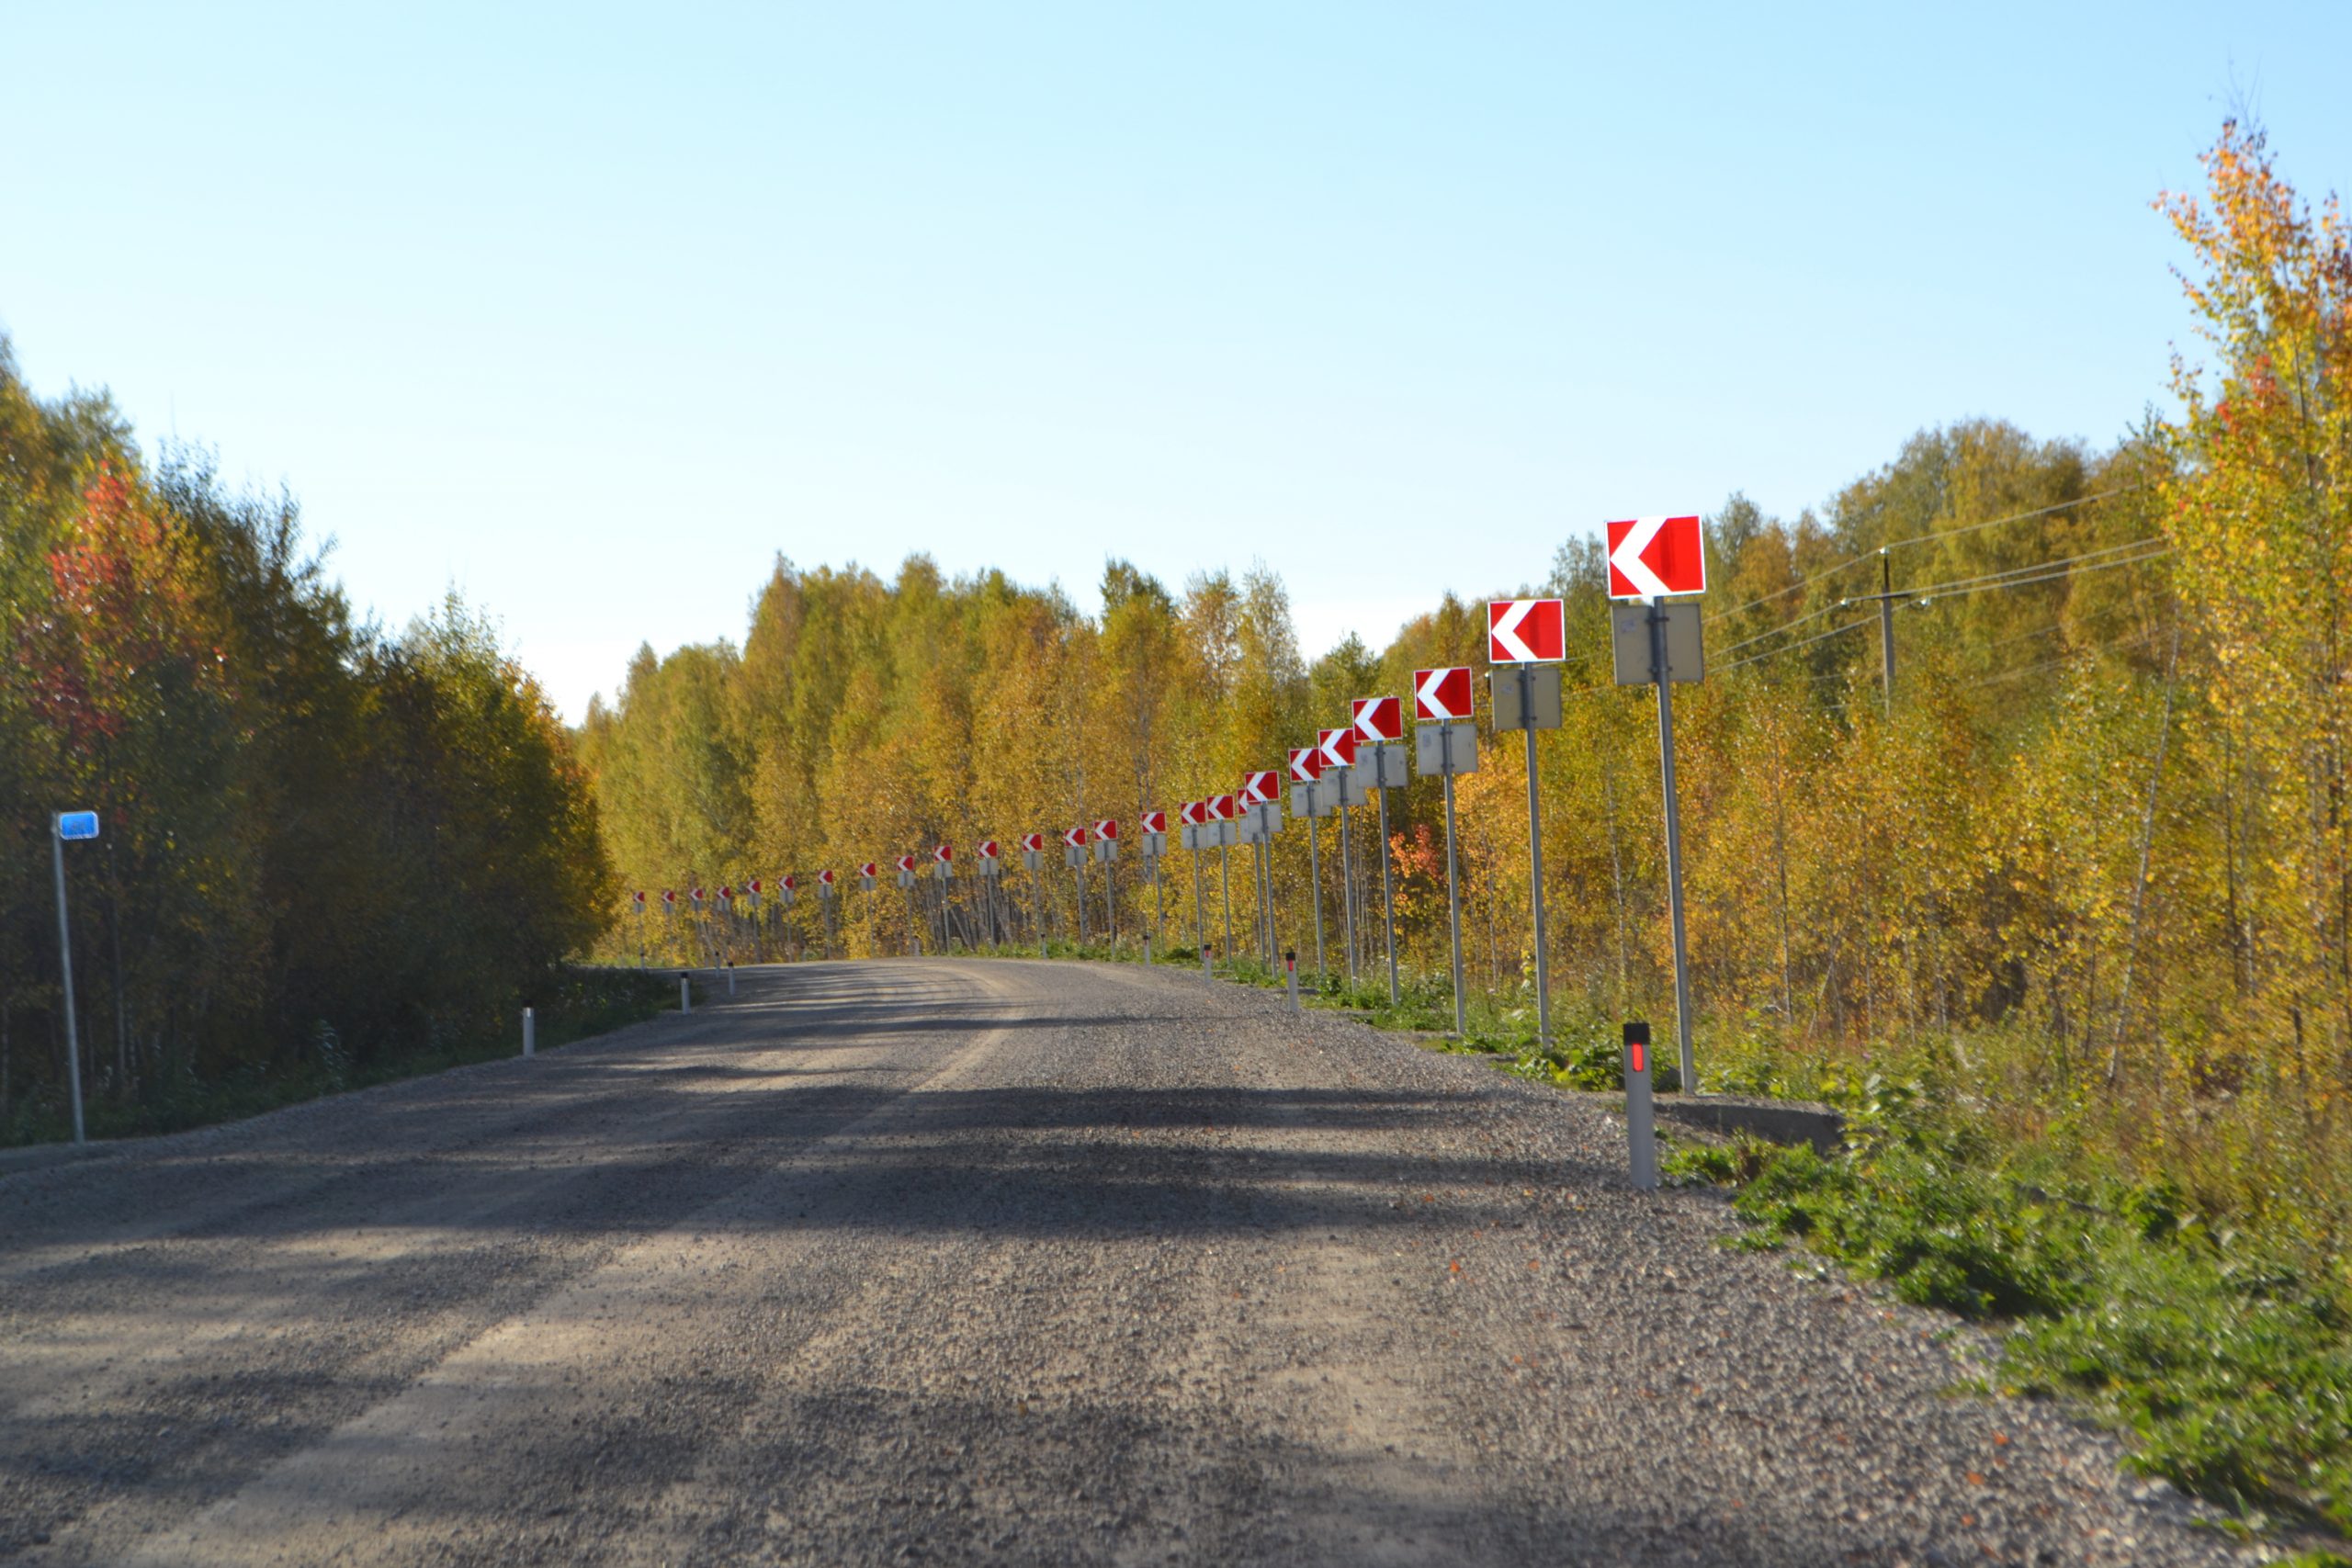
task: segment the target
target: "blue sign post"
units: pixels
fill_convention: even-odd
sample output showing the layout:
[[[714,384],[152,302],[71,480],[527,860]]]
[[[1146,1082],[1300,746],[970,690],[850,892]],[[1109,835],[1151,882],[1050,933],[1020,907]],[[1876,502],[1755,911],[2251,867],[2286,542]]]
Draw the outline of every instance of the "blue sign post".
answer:
[[[63,1001],[69,1057],[69,1085],[74,1145],[85,1144],[85,1122],[78,1055],[78,1029],[73,979],[65,874],[62,844],[70,840],[95,840],[99,835],[99,820],[96,811],[58,812],[52,844],[63,986]]]

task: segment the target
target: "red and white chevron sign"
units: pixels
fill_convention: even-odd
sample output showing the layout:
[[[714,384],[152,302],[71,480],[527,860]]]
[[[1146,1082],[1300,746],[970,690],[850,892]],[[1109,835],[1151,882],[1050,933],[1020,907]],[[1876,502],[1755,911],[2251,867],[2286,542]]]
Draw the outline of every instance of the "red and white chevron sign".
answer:
[[[1026,852],[1042,852],[1044,841],[1044,834],[1035,832],[1022,835],[1020,840],[1022,849]]]
[[[1221,821],[1238,819],[1240,814],[1240,803],[1235,795],[1225,794],[1213,796],[1207,803],[1210,819]]]
[[[1519,663],[1562,660],[1566,657],[1564,603],[1558,599],[1524,599],[1489,602],[1489,660],[1495,663]]]
[[[1356,760],[1358,737],[1353,728],[1319,729],[1317,750],[1325,768],[1352,767]]]
[[[1119,836],[1119,829],[1116,819],[1099,819],[1094,826],[1093,833],[1096,840],[1116,841]]]
[[[1401,699],[1387,696],[1352,700],[1351,716],[1361,739],[1376,742],[1401,740],[1404,734]]]
[[[1474,717],[1472,671],[1468,666],[1416,671],[1413,681],[1417,719],[1423,721],[1462,720]]]
[[[910,853],[901,855],[896,863],[897,869],[903,873],[912,873],[916,867],[915,856]]]
[[[1279,797],[1279,778],[1275,772],[1268,770],[1246,773],[1243,776],[1241,795],[1245,803],[1253,805],[1272,803]]]
[[[699,907],[706,900],[703,889],[698,886],[690,890],[690,897],[695,904]]]
[[[664,889],[662,897],[665,906],[674,908],[677,894],[673,890]]]
[[[1140,814],[1141,830],[1148,833],[1164,833],[1166,829],[1166,812],[1159,810],[1147,810]]]
[[[781,886],[786,891],[793,891],[797,889],[797,874],[787,874],[782,880]]]
[[[1178,814],[1180,824],[1183,826],[1198,826],[1205,819],[1204,812],[1204,802],[1194,800],[1181,802]]]
[[[1322,769],[1321,754],[1317,748],[1294,748],[1287,750],[1290,777],[1294,783],[1312,783],[1319,778]]]
[[[1000,857],[1001,848],[998,840],[988,839],[980,841],[977,848],[977,852],[982,859],[994,861]]]
[[[934,849],[933,857],[936,862],[943,863],[951,863],[954,858],[951,845],[943,843]]]
[[[1076,827],[1065,831],[1062,836],[1062,840],[1067,847],[1077,848],[1083,848],[1088,841],[1087,829],[1080,827]]]
[[[821,886],[828,887],[831,886],[835,879],[835,873],[830,869],[824,869],[818,874],[818,879]],[[867,863],[865,874],[870,876],[874,874],[873,863]]]
[[[647,901],[647,895],[642,891],[637,891],[632,895],[634,907],[636,914],[642,915],[645,911]]]
[[[863,878],[871,879],[878,877],[878,863],[869,862],[862,864],[859,869],[859,874]],[[830,883],[832,874],[829,871],[820,874],[820,879]]]
[[[748,891],[754,896],[760,895],[763,891],[763,883],[761,879],[752,879],[748,885]]]
[[[722,901],[731,903],[735,895],[734,889],[730,886],[723,886],[719,892],[719,897]]]
[[[1698,515],[1646,517],[1605,524],[1608,560],[1608,596],[1613,599],[1644,599],[1662,596],[1703,593],[1706,590],[1703,540]]]

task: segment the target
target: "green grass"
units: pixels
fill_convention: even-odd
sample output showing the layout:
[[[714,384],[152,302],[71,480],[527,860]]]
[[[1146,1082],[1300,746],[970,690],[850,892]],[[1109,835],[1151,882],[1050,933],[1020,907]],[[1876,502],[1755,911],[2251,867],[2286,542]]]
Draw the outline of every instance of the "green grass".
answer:
[[[2314,1258],[2194,1213],[2171,1185],[2071,1180],[2057,1153],[2007,1145],[1970,1126],[1930,1085],[1869,1076],[1831,1093],[1849,1113],[1848,1148],[1835,1156],[1752,1143],[1682,1149],[1668,1158],[1669,1172],[1736,1187],[1736,1209],[1752,1226],[1739,1244],[1763,1249],[1799,1244],[1858,1274],[1884,1280],[1897,1297],[2004,1328],[1999,1381],[2007,1393],[2071,1397],[2134,1439],[2133,1467],[2235,1510],[2256,1528],[2278,1515],[2352,1529],[2352,1308],[2339,1275]]]
[[[510,1020],[480,1028],[436,1045],[354,1061],[330,1025],[317,1024],[300,1056],[273,1066],[246,1067],[213,1079],[182,1078],[138,1099],[121,1101],[96,1096],[85,1105],[85,1128],[93,1140],[153,1135],[238,1120],[320,1097],[520,1053],[519,1001]],[[673,972],[582,968],[566,971],[536,1003],[536,1049],[546,1052],[652,1016],[677,1002]],[[62,1142],[71,1136],[70,1112],[61,1094],[20,1100],[0,1126],[0,1147]]]
[[[1829,1102],[1845,1113],[1849,1146],[1835,1156],[1750,1141],[1687,1146],[1667,1156],[1672,1171],[1736,1187],[1750,1247],[1804,1247],[1858,1274],[1884,1280],[1899,1298],[2004,1329],[2001,1384],[2010,1393],[2069,1398],[2133,1439],[2132,1466],[2233,1510],[2249,1529],[2280,1518],[2352,1530],[2352,1292],[2339,1260],[2196,1213],[2176,1186],[2103,1178],[2093,1136],[2053,1126],[2047,1140],[2027,1140],[1963,1111],[1945,1058],[1926,1050],[1907,1054],[1910,1075],[1781,1049],[1758,1030],[1709,1041],[1707,1086],[1718,1091]],[[1487,1055],[1514,1075],[1579,1090],[1623,1089],[1621,1025],[1572,998],[1554,1010],[1553,1041],[1537,1044],[1532,994],[1469,998],[1465,1032],[1455,1037],[1449,976],[1407,976],[1392,1007],[1384,977],[1351,987],[1335,973],[1317,987],[1303,977],[1303,1002],[1347,1010],[1377,1027],[1444,1036],[1436,1048]],[[1240,983],[1280,986],[1269,966],[1247,958],[1218,964],[1219,974]],[[2311,1568],[2352,1562],[2323,1551],[2298,1559]],[[1099,945],[1070,956],[1136,958]],[[1659,1089],[1677,1088],[1674,1065],[1659,1064]]]

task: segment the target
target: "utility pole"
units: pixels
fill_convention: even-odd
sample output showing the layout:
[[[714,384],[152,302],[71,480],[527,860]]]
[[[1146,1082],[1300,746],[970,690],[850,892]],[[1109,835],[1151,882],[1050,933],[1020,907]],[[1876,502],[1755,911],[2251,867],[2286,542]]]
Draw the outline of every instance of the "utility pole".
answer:
[[[1888,549],[1882,546],[1879,552],[1882,568],[1882,589],[1878,596],[1882,636],[1883,689],[1886,713],[1891,716],[1895,683],[1895,659],[1894,635],[1893,597],[1891,587],[1891,558]]]
[[[1891,588],[1891,558],[1889,549],[1883,546],[1878,552],[1882,569],[1882,585],[1879,593],[1849,597],[1838,602],[1838,607],[1876,603],[1879,612],[1882,649],[1882,677],[1883,711],[1891,716],[1895,686],[1896,662],[1893,610],[1898,597],[1908,601],[1910,594],[1896,595]]]

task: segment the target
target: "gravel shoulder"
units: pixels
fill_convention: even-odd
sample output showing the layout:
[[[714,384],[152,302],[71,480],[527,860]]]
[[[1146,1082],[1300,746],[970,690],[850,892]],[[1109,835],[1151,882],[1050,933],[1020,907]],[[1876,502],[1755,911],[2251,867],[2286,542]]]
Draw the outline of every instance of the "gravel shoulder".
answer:
[[[1628,1191],[1622,1132],[1597,1108],[1263,994],[1132,966],[930,960],[742,970],[738,997],[526,1061],[486,1064],[0,1178],[0,1561],[33,1563],[883,1562],[2206,1563],[2246,1560],[2178,1496],[2120,1474],[2117,1444],[2044,1404],[1964,1396],[1983,1341],[1942,1319],[1717,1245],[1735,1222],[1714,1193]]]

